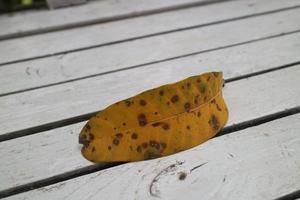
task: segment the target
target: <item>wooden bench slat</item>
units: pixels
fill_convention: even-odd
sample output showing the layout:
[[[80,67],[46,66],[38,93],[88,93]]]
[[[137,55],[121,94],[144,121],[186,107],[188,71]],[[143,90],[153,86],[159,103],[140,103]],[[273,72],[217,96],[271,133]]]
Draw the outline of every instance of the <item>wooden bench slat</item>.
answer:
[[[93,46],[107,44],[112,42],[124,40],[162,32],[211,23],[227,20],[244,16],[256,14],[300,5],[299,0],[273,0],[271,5],[268,0],[249,0],[247,1],[230,1],[211,5],[203,7],[203,6],[169,12],[161,13],[153,15],[123,20],[111,23],[107,23],[54,32],[9,40],[0,41],[0,64],[28,59],[76,50]]]
[[[45,178],[90,165],[90,163],[81,156],[80,149],[78,142],[78,135],[84,123],[80,123],[61,128],[2,142],[0,144],[0,153],[3,157],[0,169],[0,180],[3,180],[0,186],[0,190]],[[292,67],[237,81],[226,84],[224,91],[224,97],[228,106],[230,114],[228,125],[234,124],[260,117],[300,105],[300,88],[295,86],[298,82],[298,78],[300,75],[300,65]],[[225,77],[230,76],[230,72],[235,69],[229,64],[223,66]],[[149,81],[161,80],[164,76],[152,76],[148,76]],[[245,64],[241,58],[236,61],[242,65],[246,65],[246,70],[254,70],[248,66],[252,63]],[[119,92],[126,88],[119,86],[111,91],[111,93]],[[174,73],[169,77],[165,77],[167,80],[177,78]],[[118,79],[109,79],[113,82]],[[228,54],[221,54],[225,56],[231,56]],[[144,74],[152,74],[145,71]],[[102,99],[107,97],[102,95]],[[235,52],[240,51],[237,48]],[[141,76],[140,72],[137,76]],[[216,60],[219,57],[215,56]]]
[[[158,197],[162,199],[204,199],[273,199],[298,189],[300,178],[299,170],[300,160],[300,142],[299,138],[300,120],[300,113],[254,127],[212,139],[207,142],[192,149],[164,158],[127,164],[87,175],[10,197],[7,200],[14,199],[70,199],[75,200],[82,199],[154,199]],[[183,173],[187,174],[184,179],[180,181],[179,176]]]
[[[300,9],[295,9],[287,11],[256,17],[200,28],[177,32],[144,39],[127,42],[78,52],[41,59],[0,67],[0,93],[7,93],[41,86],[74,79],[106,72],[163,60],[172,58],[197,52],[205,51],[235,44],[242,43],[246,41],[259,39],[292,31],[300,30]]]
[[[206,65],[196,60],[189,66],[183,63],[181,63],[175,67],[182,72],[177,78],[166,77],[173,73],[168,61],[155,65],[120,72],[54,86],[2,97],[0,99],[1,110],[0,111],[1,134],[7,133],[87,113],[96,111],[101,109],[115,101],[131,96],[143,90],[155,87],[168,81],[175,81],[189,75],[193,75],[201,72],[222,69],[221,66],[231,60],[224,57],[215,65]],[[196,30],[192,30],[149,39],[120,44],[111,49],[100,48],[99,50],[86,52],[87,56],[83,59],[83,54],[79,55],[67,55],[58,62],[47,60],[43,65],[37,64],[31,67],[40,66],[44,68],[39,70],[42,77],[49,72],[51,75],[45,77],[44,81],[50,81],[59,79],[70,75],[77,76],[80,71],[93,74],[99,66],[103,66],[102,70],[111,70],[113,64],[115,68],[130,66],[136,64],[175,56],[206,49],[220,47],[224,45],[229,45],[235,42],[242,42],[246,40],[259,38],[273,34],[279,34],[285,31],[291,30],[300,25],[294,17],[297,13],[300,17],[300,12],[289,11],[272,15],[253,18],[236,22],[228,23],[210,27],[209,30],[202,29]],[[275,57],[263,57],[259,62],[277,60],[270,65],[264,68],[269,68],[299,60],[299,46],[295,45],[295,50],[287,49],[287,52],[279,52],[277,53],[291,56],[282,60]],[[9,77],[14,77],[13,82],[9,81],[0,84],[1,89],[9,88],[12,90],[11,86],[20,83],[24,85],[32,80],[40,85],[41,81],[32,77],[38,76],[32,68],[34,74],[23,79],[19,76],[8,75],[0,79],[0,81]],[[242,65],[234,69],[238,75],[243,70],[248,71]],[[156,78],[156,81],[150,82],[150,78],[146,80],[142,77],[164,77],[160,80]],[[268,49],[260,50],[255,55],[259,54],[263,55],[265,51],[276,51]],[[294,38],[293,43],[299,44],[299,38]],[[76,70],[85,66],[90,66],[84,70]],[[147,69],[147,74],[141,76],[144,69]],[[123,88],[123,91],[114,90],[118,87]],[[136,84],[143,79],[145,82],[142,84]],[[231,56],[231,59],[240,54],[240,53]],[[276,23],[282,21],[281,27]],[[140,70],[141,74],[135,76]],[[255,69],[255,65],[249,68]],[[285,47],[285,44],[278,45]],[[209,60],[216,60],[213,57]],[[60,67],[62,63],[65,67]],[[208,58],[202,57],[202,60]],[[2,75],[2,66],[0,74]],[[103,97],[108,94],[104,100]],[[120,50],[116,50],[119,46]],[[294,36],[286,38],[293,38]]]
[[[196,4],[196,3],[209,2],[213,0],[166,0],[162,1],[158,0],[153,0],[149,1],[145,0],[100,0],[96,1],[90,1],[86,4],[77,6],[54,10],[42,10],[19,12],[12,15],[10,14],[6,14],[0,15],[0,22],[1,26],[0,33],[0,39],[11,38],[36,33],[62,29],[69,27],[74,27],[99,22],[103,22],[141,15],[147,13],[156,12],[173,8]]]

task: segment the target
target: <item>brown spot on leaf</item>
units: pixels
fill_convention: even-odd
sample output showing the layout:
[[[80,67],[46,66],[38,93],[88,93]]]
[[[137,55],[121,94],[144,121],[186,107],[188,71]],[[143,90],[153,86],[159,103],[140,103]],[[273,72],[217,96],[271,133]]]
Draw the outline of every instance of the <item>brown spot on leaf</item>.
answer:
[[[164,91],[162,90],[160,90],[159,93],[160,96],[163,96],[164,95]]]
[[[210,102],[213,104],[217,103],[216,102],[216,100],[214,99]]]
[[[94,140],[94,136],[91,132],[89,135],[90,139],[90,141]]]
[[[210,119],[209,122],[210,126],[215,130],[218,130],[220,127],[219,121],[217,117],[213,114],[212,114]]]
[[[156,148],[158,151],[160,148],[160,144],[157,142],[153,140],[149,141],[150,148],[151,147]]]
[[[168,100],[167,105],[170,105],[170,102]]]
[[[145,126],[147,124],[147,120],[145,114],[142,113],[138,115],[138,122],[140,126]]]
[[[136,133],[132,133],[131,138],[133,139],[137,139],[138,138],[138,134]]]
[[[178,95],[174,95],[171,99],[171,102],[174,103],[178,101],[179,100],[179,96]]]
[[[128,100],[125,100],[124,102],[127,107],[129,107],[131,104],[132,103]]]
[[[86,129],[88,130],[92,129],[91,128],[89,124],[86,124]]]
[[[137,147],[137,152],[141,152],[142,151],[142,147],[140,146]]]
[[[211,80],[209,79],[212,77],[208,76],[207,78],[207,82]]]
[[[189,88],[191,87],[191,83],[189,81],[187,84],[188,89]]]
[[[108,150],[111,150],[111,146],[108,146]]]
[[[92,147],[92,152],[95,152],[96,149],[94,148],[96,147]]]
[[[161,155],[156,152],[149,150],[147,150],[146,152],[145,150],[144,157],[145,160],[152,159],[160,157],[160,156]]]
[[[182,84],[181,89],[184,89],[184,86]]]
[[[197,113],[198,118],[199,117],[201,116],[201,112],[199,110]]]
[[[184,105],[184,109],[188,112],[191,108],[191,104],[188,102],[187,101]]]
[[[187,124],[186,129],[190,130],[190,126],[188,125]]]
[[[159,112],[154,112],[155,115],[159,114],[157,113]]]
[[[141,99],[139,103],[140,103],[141,106],[145,106],[147,103],[145,100]]]
[[[156,127],[161,125],[161,122],[156,122],[151,124],[153,125],[151,126]]]
[[[120,139],[124,136],[123,135],[122,133],[118,133],[114,135],[119,139]]]
[[[151,126],[156,127],[161,126],[164,130],[168,130],[170,127],[170,125],[168,123],[164,122],[156,122],[151,124],[153,125]]]
[[[121,124],[124,126],[126,126],[126,123],[124,122]]]
[[[163,123],[162,126],[163,129],[166,130],[170,129],[170,125],[167,123]]]
[[[84,147],[88,147],[90,143],[90,140],[88,140],[86,134],[83,134],[79,136],[79,144],[83,144]]]
[[[222,110],[218,104],[216,104],[216,107],[218,111],[222,111]]]
[[[201,81],[200,77],[199,79],[198,77],[196,81],[198,82],[196,83],[198,83],[202,82]]]
[[[113,144],[117,146],[119,144],[119,140],[116,138],[113,139]]]

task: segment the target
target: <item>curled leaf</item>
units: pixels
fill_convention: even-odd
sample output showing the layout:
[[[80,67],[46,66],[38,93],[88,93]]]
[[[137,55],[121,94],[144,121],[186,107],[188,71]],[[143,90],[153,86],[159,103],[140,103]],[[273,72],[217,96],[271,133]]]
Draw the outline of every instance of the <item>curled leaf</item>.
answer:
[[[89,120],[82,130],[79,137],[79,142],[83,144],[82,151],[83,156],[87,159],[94,162],[135,161],[149,159],[168,155],[191,148],[202,143],[216,135],[219,130],[224,126],[228,118],[228,111],[222,95],[222,89],[223,83],[222,72],[212,72],[188,78],[176,83],[166,85],[146,91],[128,99],[116,103],[99,112]]]

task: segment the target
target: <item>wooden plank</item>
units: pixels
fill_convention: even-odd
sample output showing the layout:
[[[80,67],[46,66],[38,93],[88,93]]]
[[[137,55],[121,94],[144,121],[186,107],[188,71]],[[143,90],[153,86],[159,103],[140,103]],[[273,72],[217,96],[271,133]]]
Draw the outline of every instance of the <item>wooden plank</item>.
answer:
[[[15,14],[4,14],[0,16],[0,22],[1,26],[0,33],[0,39],[2,39],[20,36],[32,33],[46,32],[50,30],[55,30],[70,27],[82,26],[83,25],[120,19],[132,16],[136,16],[148,13],[156,12],[162,10],[166,10],[178,7],[182,7],[199,3],[213,1],[211,0],[166,0],[162,1],[158,0],[153,0],[149,1],[145,0],[100,0],[98,1],[91,1],[84,5],[48,11],[49,10],[43,10],[19,12]]]
[[[0,154],[4,156],[2,160],[2,164],[0,168],[0,178],[3,182],[0,187],[0,190],[45,178],[82,167],[90,165],[81,155],[78,143],[78,135],[84,123],[76,124],[28,136],[6,141],[0,143]],[[288,108],[292,108],[300,105],[300,87],[293,87],[297,85],[300,74],[300,64],[298,66],[277,71],[233,82],[227,84],[224,90],[224,97],[229,108],[230,114],[228,125],[234,124],[253,119],[277,112]],[[224,66],[225,75],[233,69],[228,66]],[[155,77],[148,77],[150,81],[154,81]],[[123,91],[120,87],[116,90]]]
[[[74,79],[120,69],[148,63],[155,62],[180,56],[236,44],[243,43],[250,40],[254,40],[275,35],[280,35],[287,32],[300,30],[300,8],[287,11],[256,17],[200,28],[166,34],[157,36],[98,48],[51,57],[0,67],[0,93],[7,93],[41,86]]]
[[[299,34],[291,35],[241,46],[215,51],[175,60],[120,72],[54,86],[2,97],[0,99],[1,110],[0,111],[1,134],[35,126],[99,110],[116,101],[126,98],[144,90],[149,89],[170,82],[207,71],[216,70],[223,70],[227,78],[259,70],[266,69],[283,65],[299,60]],[[141,79],[141,77],[147,77],[147,79]]]
[[[245,16],[257,14],[261,13],[300,5],[299,0],[286,0],[288,1],[274,0],[271,3],[267,0],[250,0],[246,1],[230,1],[222,3],[214,4],[203,7],[203,6],[169,12],[162,13],[154,15],[135,18],[109,23],[99,24],[61,31],[42,34],[23,38],[19,38],[10,40],[0,41],[0,64],[50,55],[93,46],[101,45],[109,43],[158,33],[178,29],[222,21]]]
[[[207,142],[192,149],[163,158],[127,164],[73,179],[7,198],[8,200],[15,199],[70,199],[74,200],[81,199],[183,199],[224,199],[273,199],[287,193],[298,189],[300,180],[299,168],[300,164],[300,141],[299,137],[300,121],[300,114],[277,120],[261,125],[212,139]],[[180,174],[185,174],[185,177]]]

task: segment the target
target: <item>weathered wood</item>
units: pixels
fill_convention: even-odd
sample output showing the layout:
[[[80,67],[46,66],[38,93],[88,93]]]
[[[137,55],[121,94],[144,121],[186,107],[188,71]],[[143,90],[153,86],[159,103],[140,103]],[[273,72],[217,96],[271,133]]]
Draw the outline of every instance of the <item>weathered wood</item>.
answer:
[[[203,6],[152,15],[124,20],[119,21],[112,23],[107,23],[54,32],[9,40],[0,41],[0,64],[9,62],[16,61],[55,54],[62,52],[72,51],[92,46],[101,45],[109,43],[158,33],[200,25],[237,18],[249,15],[253,15],[278,9],[300,5],[299,0],[289,0],[285,1],[279,0],[273,0],[271,4],[268,0],[249,0],[247,1],[230,1],[222,3],[214,4],[203,7]]]
[[[3,157],[0,169],[0,179],[2,183],[0,186],[0,190],[45,178],[82,167],[90,165],[81,155],[78,143],[78,135],[84,123],[76,124],[53,130],[3,142],[0,143],[0,153]],[[228,125],[234,124],[260,117],[300,105],[300,87],[293,87],[297,85],[300,74],[300,65],[294,67],[268,73],[229,83],[225,86],[224,93],[224,97],[229,108],[230,114]],[[226,76],[226,69],[230,66],[224,66]],[[116,90],[121,91],[123,87]],[[147,77],[153,81],[156,80]]]
[[[245,41],[254,40],[275,35],[279,35],[286,32],[300,30],[300,9],[295,9],[287,11],[256,17],[200,28],[177,32],[113,45],[51,57],[0,67],[0,93],[6,93],[59,82],[102,73],[148,63],[155,62],[197,52],[205,51],[245,42]]]
[[[1,26],[0,33],[0,39],[15,37],[33,33],[46,32],[50,30],[56,30],[71,27],[81,26],[86,24],[90,24],[120,19],[128,17],[143,15],[143,14],[156,12],[189,5],[198,4],[203,2],[207,2],[207,0],[166,0],[162,1],[158,0],[153,0],[149,1],[145,0],[100,0],[96,1],[91,1],[84,5],[49,11],[47,10],[43,10],[19,12],[13,15],[9,14],[4,14],[0,16],[0,22]]]
[[[46,0],[49,7],[52,8],[57,8],[61,7],[70,6],[78,4],[86,3],[86,0]]]
[[[66,181],[10,197],[7,199],[70,199],[74,200],[79,199],[179,199],[222,199],[273,199],[287,193],[298,189],[300,180],[300,141],[299,137],[300,121],[300,114],[277,120],[255,127],[212,139],[207,142],[192,149],[163,158],[154,160],[131,163]]]
[[[226,78],[229,78],[243,74],[264,69],[268,69],[299,60],[299,34],[295,34],[278,38],[221,50],[222,51],[214,51],[162,63],[160,63],[98,77],[68,83],[51,87],[43,88],[18,94],[1,97],[0,102],[1,107],[0,112],[1,134],[3,134],[22,129],[87,113],[93,112],[99,110],[116,101],[126,98],[144,90],[185,78],[185,77],[213,70],[223,70]],[[147,77],[147,79],[140,78]]]

